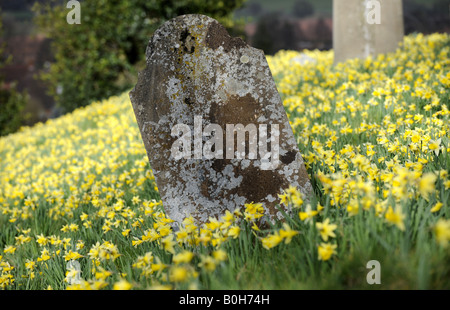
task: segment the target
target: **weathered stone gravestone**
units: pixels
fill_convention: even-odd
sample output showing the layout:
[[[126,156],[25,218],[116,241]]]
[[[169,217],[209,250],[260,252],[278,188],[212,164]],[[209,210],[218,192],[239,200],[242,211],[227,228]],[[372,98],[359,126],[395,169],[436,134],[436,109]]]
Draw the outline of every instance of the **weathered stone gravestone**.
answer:
[[[370,55],[373,56],[384,53],[394,52],[403,38],[404,34],[403,17],[402,0],[333,0],[333,47],[335,58],[335,63],[341,62],[348,59],[357,58],[364,59]]]
[[[281,213],[274,207],[279,203],[279,194],[290,185],[296,186],[307,196],[311,190],[311,185],[284,109],[263,52],[248,46],[242,39],[230,37],[225,28],[213,19],[202,15],[184,15],[166,22],[153,34],[146,51],[147,67],[139,76],[137,84],[130,94],[135,114],[160,193],[165,211],[171,219],[180,222],[187,216],[191,215],[200,223],[208,222],[209,217],[219,218],[228,210],[243,208],[245,203],[262,203],[267,213],[273,219]]]

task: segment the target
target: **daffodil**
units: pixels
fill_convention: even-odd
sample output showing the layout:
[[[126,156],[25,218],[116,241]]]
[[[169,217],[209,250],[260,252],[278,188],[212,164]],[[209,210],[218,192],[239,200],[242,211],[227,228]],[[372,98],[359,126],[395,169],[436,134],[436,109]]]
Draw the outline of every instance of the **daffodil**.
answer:
[[[262,204],[260,203],[250,203],[244,205],[245,207],[244,215],[246,221],[254,221],[257,219],[261,218],[264,214],[264,209]]]
[[[337,254],[336,250],[337,246],[338,245],[327,243],[321,243],[318,247],[318,256],[319,260],[326,261],[330,259],[332,255]]]
[[[273,233],[275,234],[271,234],[261,239],[262,244],[264,248],[269,249],[270,249],[276,246],[283,241],[283,239],[278,232]]]
[[[428,199],[429,195],[435,191],[435,182],[437,178],[436,174],[429,172],[431,173],[425,173],[418,181],[417,188],[419,192],[424,198]]]
[[[122,231],[121,234],[125,237],[129,236],[129,235],[131,231],[131,229],[126,229]]]
[[[44,261],[44,262],[50,259],[51,259],[50,253],[49,253],[48,249],[44,248],[45,249],[41,250],[41,255],[37,259],[38,262]]]
[[[176,243],[173,239],[173,235],[169,235],[161,240],[161,245],[162,245],[164,250],[170,253],[175,254],[174,246]]]
[[[213,251],[212,254],[213,257],[216,261],[221,262],[227,260],[228,255],[227,254],[224,250],[218,249],[220,250]]]
[[[185,263],[189,263],[192,259],[194,256],[194,254],[192,252],[188,251],[183,251],[183,252],[176,254],[173,258],[173,262],[176,264]]]
[[[438,202],[429,210],[433,213],[437,212],[442,208],[443,204],[442,202]]]
[[[251,227],[252,229],[256,231],[260,231],[260,230],[256,223],[253,222],[252,226]]]
[[[333,238],[336,237],[334,231],[337,227],[337,225],[335,224],[330,224],[330,220],[328,218],[321,222],[317,222],[316,224],[316,228],[318,229],[321,236],[324,241],[328,241],[328,238],[331,237]]]
[[[171,268],[169,272],[169,281],[174,282],[184,282],[187,280],[188,276],[188,271],[186,267],[179,266],[175,266]]]
[[[232,237],[234,239],[238,238],[241,230],[239,226],[233,226],[229,228],[228,232],[228,236]]]
[[[447,220],[440,218],[434,226],[433,230],[437,241],[441,246],[446,247],[448,244],[450,240],[450,220]]]
[[[429,141],[428,148],[435,153],[436,156],[438,156],[441,148],[440,146],[441,142],[441,138],[434,141],[432,140]]]
[[[96,271],[94,275],[94,277],[98,280],[104,280],[111,276],[112,274],[112,272],[104,269],[100,267],[99,266],[99,270]]]
[[[10,245],[10,246],[5,247],[4,249],[4,253],[7,253],[14,254],[17,248],[15,247]]]
[[[68,261],[72,260],[76,260],[83,257],[82,255],[81,255],[77,252],[69,251],[64,257],[65,260]]]
[[[113,290],[128,290],[132,289],[133,285],[126,280],[124,278],[113,284]]]
[[[212,257],[207,255],[205,256],[201,256],[201,261],[198,265],[199,267],[204,269],[207,271],[213,271],[215,270],[217,265],[217,261]]]
[[[310,221],[313,217],[317,215],[320,212],[317,210],[312,210],[310,203],[309,205],[308,203],[304,211],[300,211],[299,213],[299,217],[301,221],[306,221],[306,222]]]
[[[25,265],[26,269],[33,270],[34,270],[34,269],[36,266],[36,262],[32,260],[28,259],[27,258]]]
[[[300,232],[291,229],[287,223],[283,223],[283,228],[279,230],[280,237],[284,240],[286,244],[289,244],[294,236],[298,235],[299,233]]]
[[[389,206],[385,214],[385,218],[390,224],[394,224],[395,225],[401,230],[405,230],[404,220],[405,216],[402,212],[400,208],[396,208],[395,210],[390,206]]]
[[[49,241],[43,234],[39,234],[41,235],[37,235],[37,237],[36,242],[41,246],[46,246]]]

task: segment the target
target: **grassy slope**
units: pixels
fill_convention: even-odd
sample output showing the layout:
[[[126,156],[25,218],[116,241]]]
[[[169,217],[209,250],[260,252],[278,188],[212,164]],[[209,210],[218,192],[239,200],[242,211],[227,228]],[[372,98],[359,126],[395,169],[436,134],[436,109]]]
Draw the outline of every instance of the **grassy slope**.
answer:
[[[298,65],[295,60],[297,52],[283,51],[268,60],[316,190],[316,195],[309,205],[291,202],[293,213],[285,219],[289,227],[279,224],[269,230],[255,231],[251,219],[256,214],[253,209],[243,208],[243,214],[220,218],[218,223],[201,229],[186,221],[182,230],[188,238],[172,231],[160,209],[158,193],[127,94],[96,103],[65,116],[0,139],[0,286],[13,289],[66,289],[66,262],[72,259],[80,262],[84,281],[81,288],[95,287],[111,289],[123,279],[137,289],[152,287],[228,289],[379,288],[450,288],[449,241],[450,237],[449,124],[449,37],[444,35],[408,37],[403,49],[394,54],[364,61],[354,60],[332,67],[332,52],[306,52],[317,64]],[[371,286],[366,283],[367,261],[377,259],[382,266],[382,286]],[[327,219],[336,226],[325,241],[316,225]],[[185,249],[193,253],[192,261],[176,264],[172,254],[181,254]],[[299,216],[310,208],[319,213],[305,221]],[[325,245],[336,245],[335,252],[327,256],[319,248]],[[228,258],[225,262],[216,258],[217,250],[226,251]],[[291,239],[285,236],[289,229],[295,231]],[[440,210],[432,212],[441,203]]]

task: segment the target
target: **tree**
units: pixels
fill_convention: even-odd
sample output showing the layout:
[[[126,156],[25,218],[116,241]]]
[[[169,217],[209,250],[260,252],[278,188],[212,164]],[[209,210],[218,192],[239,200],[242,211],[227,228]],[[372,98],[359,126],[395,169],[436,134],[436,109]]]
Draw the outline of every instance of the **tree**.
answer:
[[[293,12],[292,12],[295,17],[302,18],[313,15],[314,13],[314,6],[307,0],[297,0],[294,4],[293,9],[292,7]]]
[[[24,118],[22,113],[26,104],[27,98],[26,94],[21,93],[17,91],[14,84],[5,84],[3,75],[0,75],[0,136],[6,135],[17,131],[21,126]],[[0,46],[0,69],[11,61],[11,57],[4,55],[4,47],[2,43]],[[2,33],[2,22],[0,18],[0,33]]]
[[[52,50],[55,60],[48,71],[41,74],[40,78],[47,82],[49,86],[49,92],[60,107],[69,112],[80,106],[84,106],[95,100],[100,100],[130,89],[136,82],[137,72],[144,62],[145,50],[151,35],[163,22],[180,15],[194,13],[204,14],[216,19],[228,28],[233,27],[232,12],[243,4],[245,0],[116,0],[81,1],[81,24],[68,24],[66,18],[70,10],[64,6],[56,5],[57,0],[51,0],[46,4],[36,4],[33,9],[36,14],[35,21],[39,28],[46,33],[48,37],[52,39]]]
[[[423,3],[420,3],[413,0],[404,0],[403,5],[403,13],[405,29],[405,34],[409,34],[415,32],[429,33],[442,32],[450,28],[449,15],[449,4],[448,0],[436,0],[431,7],[427,6]]]
[[[263,15],[259,18],[253,40],[253,46],[263,50],[268,55],[273,55],[278,51],[284,49],[295,49],[296,43],[296,34],[295,25],[280,12],[271,12]]]

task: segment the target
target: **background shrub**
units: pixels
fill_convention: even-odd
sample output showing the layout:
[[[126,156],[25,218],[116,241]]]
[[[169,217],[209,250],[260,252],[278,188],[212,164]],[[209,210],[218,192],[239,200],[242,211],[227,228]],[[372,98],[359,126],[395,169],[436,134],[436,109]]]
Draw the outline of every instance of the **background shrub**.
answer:
[[[23,93],[17,91],[14,84],[6,84],[4,81],[4,77],[0,75],[0,137],[14,132],[18,130],[22,124],[23,118],[24,118],[22,112],[26,104],[27,96]],[[5,65],[11,61],[11,57],[4,56],[4,46],[0,44],[0,70]],[[2,31],[2,22],[0,18],[0,34]]]
[[[245,0],[115,0],[81,1],[81,24],[67,24],[66,16],[70,11],[59,1],[53,0],[46,4],[36,4],[33,8],[36,15],[35,20],[36,25],[52,40],[52,51],[55,57],[55,61],[48,70],[40,75],[41,79],[48,82],[50,95],[54,97],[57,103],[66,112],[72,111],[78,107],[87,105],[91,102],[112,96],[131,88],[136,82],[137,72],[144,64],[145,48],[151,35],[161,24],[167,20],[183,14],[196,13],[204,14],[216,19],[227,27],[232,27],[233,23],[231,16],[233,10],[241,6]]]

